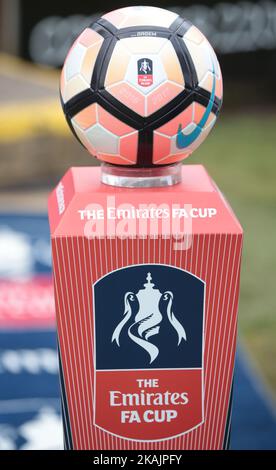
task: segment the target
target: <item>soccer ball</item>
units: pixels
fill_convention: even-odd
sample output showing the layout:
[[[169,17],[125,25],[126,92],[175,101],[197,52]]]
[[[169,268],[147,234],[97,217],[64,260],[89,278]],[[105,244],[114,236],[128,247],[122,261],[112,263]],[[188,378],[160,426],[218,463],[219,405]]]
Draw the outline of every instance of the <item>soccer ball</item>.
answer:
[[[145,6],[136,6],[119,9],[106,14],[81,33],[69,51],[61,75],[60,92],[63,109],[68,123],[74,134],[90,153],[102,161],[117,165],[130,165],[140,167],[150,167],[175,163],[189,156],[204,140],[216,121],[222,102],[222,77],[218,61],[213,49],[203,34],[188,21],[167,10]]]

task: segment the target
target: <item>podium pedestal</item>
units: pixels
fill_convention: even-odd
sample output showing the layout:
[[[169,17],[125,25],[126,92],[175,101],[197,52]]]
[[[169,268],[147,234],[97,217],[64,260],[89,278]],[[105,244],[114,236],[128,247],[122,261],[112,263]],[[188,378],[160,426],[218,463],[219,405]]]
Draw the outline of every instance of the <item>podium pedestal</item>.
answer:
[[[182,182],[167,188],[120,188],[100,183],[100,168],[71,168],[49,197],[49,215],[51,231],[60,368],[65,444],[66,448],[81,449],[135,449],[144,450],[222,449],[228,447],[231,416],[231,396],[236,345],[236,334],[242,235],[242,229],[230,207],[202,166],[184,165],[182,171]]]

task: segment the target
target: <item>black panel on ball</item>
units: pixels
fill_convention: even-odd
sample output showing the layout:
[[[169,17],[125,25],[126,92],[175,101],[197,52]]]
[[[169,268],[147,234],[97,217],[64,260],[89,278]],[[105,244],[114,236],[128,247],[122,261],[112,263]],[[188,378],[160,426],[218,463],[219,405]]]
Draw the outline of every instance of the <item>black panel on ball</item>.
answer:
[[[92,76],[91,83],[91,87],[96,90],[104,88],[104,82],[109,62],[115,46],[117,39],[112,36],[105,39],[99,52],[97,57]]]

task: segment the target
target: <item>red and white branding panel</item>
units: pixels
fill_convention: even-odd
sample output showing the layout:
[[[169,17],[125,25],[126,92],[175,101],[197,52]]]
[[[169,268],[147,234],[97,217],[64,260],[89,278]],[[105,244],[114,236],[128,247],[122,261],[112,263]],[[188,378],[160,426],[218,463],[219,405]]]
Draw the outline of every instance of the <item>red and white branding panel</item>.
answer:
[[[64,418],[67,447],[78,449],[138,449],[142,450],[167,449],[221,449],[226,446],[230,400],[236,344],[236,332],[242,235],[240,225],[202,167],[186,167],[183,183],[172,188],[153,190],[123,190],[101,185],[98,181],[99,176],[96,169],[71,169],[73,189],[64,187],[64,191],[73,195],[64,212],[59,216],[55,195],[50,198],[50,216],[52,239],[56,311],[60,352]],[[151,204],[153,199],[172,205],[182,203],[215,209],[214,218],[196,219],[190,234],[190,242],[184,246],[177,244],[174,235],[166,237],[105,237],[100,238],[84,235],[86,221],[81,219],[78,212],[93,203],[107,215],[106,200],[114,194],[120,203],[131,204],[137,208],[140,202]]]
[[[110,433],[133,440],[149,441],[176,437],[194,428],[202,423],[202,378],[200,370],[154,370],[153,372],[145,371],[96,372],[96,398],[100,403],[96,402],[95,411],[95,424]]]
[[[94,353],[95,381],[94,424],[115,435],[129,439],[154,440],[170,438],[186,432],[203,422],[203,340],[205,284],[202,280],[187,271],[171,265],[147,262],[128,266],[111,271],[93,284]]]

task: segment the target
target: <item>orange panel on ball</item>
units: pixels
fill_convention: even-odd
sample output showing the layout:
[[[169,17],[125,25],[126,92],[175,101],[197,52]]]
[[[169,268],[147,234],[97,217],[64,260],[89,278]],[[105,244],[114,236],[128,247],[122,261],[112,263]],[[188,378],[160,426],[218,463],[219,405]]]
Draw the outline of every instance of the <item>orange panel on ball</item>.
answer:
[[[78,42],[87,47],[89,47],[93,45],[99,41],[102,42],[104,38],[95,31],[89,28],[86,28],[81,34],[78,39]]]
[[[199,123],[203,116],[206,110],[206,107],[200,104],[195,102],[194,105],[194,115],[193,120],[195,124],[199,124]]]
[[[184,88],[184,79],[180,64],[174,48],[171,42],[168,41],[161,51],[160,55],[168,80],[172,81],[178,84]]]
[[[81,73],[89,85],[91,81],[92,75],[97,57],[103,41],[103,37],[102,39],[92,46],[88,48],[84,56],[81,68]]]
[[[180,93],[184,89],[178,85],[172,83],[166,82],[160,86],[150,94],[147,98],[147,116],[153,113],[168,103]]]
[[[132,161],[126,158],[119,155],[111,154],[98,153],[97,156],[98,159],[107,163],[118,165],[130,165],[135,164]]]
[[[211,93],[212,91],[214,77],[213,79],[213,73],[209,71],[208,71],[204,77],[199,83],[199,86],[207,91]]]
[[[96,123],[97,121],[96,109],[97,105],[95,103],[87,107],[74,116],[73,121],[74,122],[83,129],[86,129],[90,127]]]
[[[122,156],[126,158],[134,164],[135,164],[137,160],[138,140],[138,133],[136,130],[136,132],[124,137],[120,139],[120,153]]]
[[[171,142],[169,137],[167,137],[154,133],[153,148],[153,163],[154,163],[165,157],[169,155],[170,153]]]
[[[134,111],[142,116],[145,116],[145,97],[140,93],[134,89],[129,85],[125,83],[121,83],[108,88],[109,93],[119,100],[120,102],[124,104],[129,108],[134,110]]]
[[[176,154],[170,155],[167,157],[159,159],[154,162],[157,166],[159,164],[161,165],[170,164],[174,163],[179,162],[189,156],[191,152],[190,153]]]
[[[72,124],[76,133],[78,137],[81,142],[85,147],[91,155],[96,156],[97,151],[96,150],[88,140],[85,136],[83,131],[76,126],[72,120]]]
[[[180,123],[183,129],[193,121],[193,107],[192,103],[189,107],[167,123],[156,130],[159,132],[165,134],[169,136],[173,136],[177,133]]]
[[[199,31],[199,29],[194,26],[191,26],[185,35],[185,39],[186,38],[196,44],[200,44],[206,39],[203,34]]]
[[[105,110],[105,109],[100,106],[98,106],[98,116],[99,122],[103,127],[111,132],[117,136],[123,136],[123,135],[131,133],[134,129],[112,115]]]
[[[70,101],[69,100],[79,93],[89,88],[88,87],[88,86],[84,79],[79,75],[77,75],[68,82],[61,93],[64,102]]]
[[[217,97],[217,98],[222,99],[223,91],[223,84],[222,77],[220,77],[220,78],[216,80],[216,86],[215,93]]]
[[[216,115],[214,113],[210,113],[210,116],[209,116],[207,121],[204,127],[204,129],[205,129],[216,120]]]
[[[110,61],[108,65],[105,81],[105,88],[113,84],[123,81],[131,56],[130,52],[126,48],[121,40],[116,43],[114,50],[111,56]]]
[[[204,78],[200,81],[199,86],[204,89],[210,92],[211,93],[212,92],[214,76],[212,72],[208,71]],[[221,73],[220,76],[216,77],[215,92],[215,96],[220,99],[222,98],[223,90]]]

